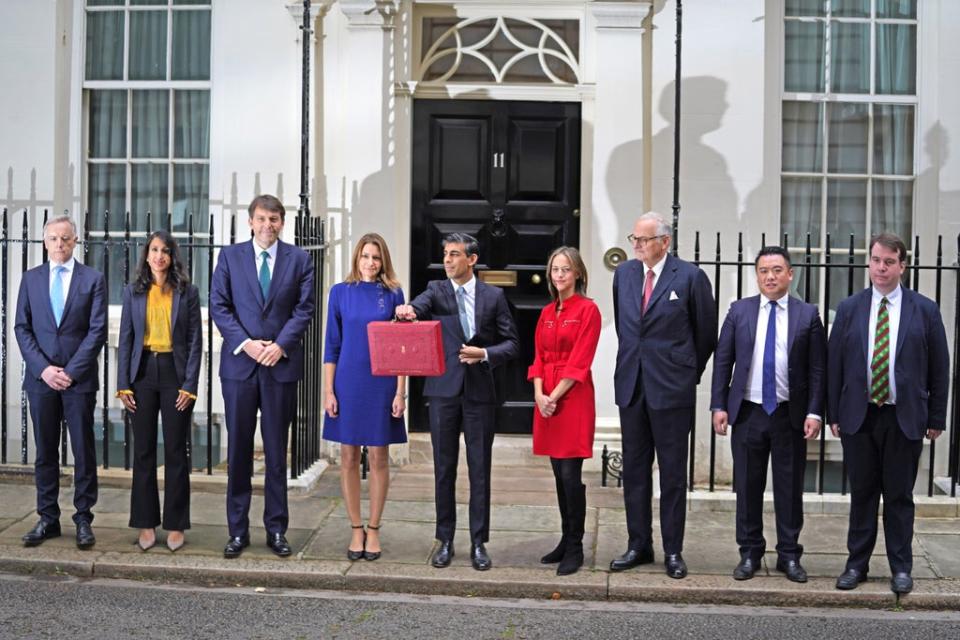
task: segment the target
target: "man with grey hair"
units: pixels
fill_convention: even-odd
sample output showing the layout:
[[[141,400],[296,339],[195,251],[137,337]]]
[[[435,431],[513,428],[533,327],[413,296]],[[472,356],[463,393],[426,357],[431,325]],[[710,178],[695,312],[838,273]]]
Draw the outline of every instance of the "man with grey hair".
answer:
[[[99,381],[98,356],[106,339],[107,303],[105,280],[101,273],[76,261],[72,255],[77,242],[77,226],[69,215],[50,218],[44,227],[43,240],[49,261],[25,272],[21,280],[16,308],[15,333],[26,368],[23,386],[28,398],[36,447],[35,475],[39,521],[22,539],[25,546],[35,546],[60,535],[59,480],[59,448],[62,420],[66,421],[74,459],[74,522],[76,526],[76,544],[81,550],[93,547],[95,539],[91,526],[98,491],[93,420]]]
[[[660,518],[666,572],[671,578],[684,578],[688,571],[682,556],[686,504],[688,441],[694,415],[697,384],[716,345],[718,319],[710,282],[703,270],[668,253],[672,231],[662,216],[652,212],[641,215],[627,239],[633,245],[636,258],[620,265],[614,274],[613,289],[615,324],[619,341],[615,372],[615,400],[620,410],[622,439],[624,497],[629,538],[627,552],[610,562],[610,571],[621,571],[654,561],[652,541],[652,466],[655,453],[660,475]]]

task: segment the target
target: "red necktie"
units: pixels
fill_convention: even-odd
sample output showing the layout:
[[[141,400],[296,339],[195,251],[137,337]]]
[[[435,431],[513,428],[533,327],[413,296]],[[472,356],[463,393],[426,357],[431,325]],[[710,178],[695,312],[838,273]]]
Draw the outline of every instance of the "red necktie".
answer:
[[[651,268],[646,274],[642,305],[642,314],[646,312],[649,301],[651,297],[654,286],[655,273]]]

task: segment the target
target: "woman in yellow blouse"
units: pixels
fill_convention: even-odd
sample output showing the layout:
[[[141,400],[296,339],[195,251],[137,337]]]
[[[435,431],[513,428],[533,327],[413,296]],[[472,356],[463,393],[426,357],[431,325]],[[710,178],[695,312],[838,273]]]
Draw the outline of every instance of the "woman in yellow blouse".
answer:
[[[190,501],[187,438],[197,391],[202,351],[201,319],[198,289],[190,283],[175,240],[168,232],[161,230],[150,234],[132,283],[124,288],[119,340],[117,394],[132,417],[134,441],[133,477],[129,526],[140,530],[137,543],[143,552],[156,544],[156,526],[161,525],[169,532],[166,543],[172,552],[184,545],[184,531],[190,527],[189,507]],[[162,520],[157,482],[157,447],[158,413],[162,420],[164,443],[164,472],[165,484]]]

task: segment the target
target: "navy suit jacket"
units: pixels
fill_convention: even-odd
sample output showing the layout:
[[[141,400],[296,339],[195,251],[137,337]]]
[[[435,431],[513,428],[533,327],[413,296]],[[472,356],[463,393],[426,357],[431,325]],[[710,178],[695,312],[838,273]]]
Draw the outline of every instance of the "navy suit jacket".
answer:
[[[825,366],[827,355],[826,335],[817,307],[790,296],[788,304],[787,356],[790,422],[794,428],[802,430],[806,416],[811,413],[823,417],[826,388]],[[711,408],[728,412],[728,423],[734,426],[749,383],[760,308],[760,295],[733,302],[721,329],[713,364]]]
[[[614,380],[616,404],[621,407],[629,407],[640,384],[649,407],[656,410],[690,408],[695,405],[696,387],[716,344],[717,328],[717,314],[710,283],[705,273],[694,265],[668,254],[663,270],[654,287],[646,314],[641,315],[646,266],[636,258],[625,262],[615,270],[613,285],[614,317],[619,342]]]
[[[475,293],[475,335],[467,342],[460,323],[458,306],[451,280],[430,281],[426,290],[410,302],[420,320],[439,320],[441,324],[446,371],[443,375],[425,378],[424,395],[436,397],[459,397],[479,403],[496,403],[493,369],[519,355],[519,342],[516,327],[505,296],[502,290],[477,279]],[[488,360],[472,365],[460,363],[458,354],[462,344],[486,348]]]
[[[178,388],[196,395],[202,354],[202,335],[199,293],[196,286],[189,285],[184,293],[174,289],[171,317],[173,355],[177,376]],[[129,284],[124,289],[119,333],[117,383],[117,390],[131,390],[138,373],[143,351],[146,316],[147,293],[138,294],[134,292],[134,284]]]
[[[69,390],[84,393],[95,392],[99,389],[98,356],[107,336],[107,302],[105,280],[100,272],[75,261],[60,327],[56,325],[50,300],[49,262],[24,272],[20,285],[16,308],[15,331],[18,344],[27,368],[22,388],[29,392],[50,391],[50,387],[41,379],[42,370],[51,365],[62,367],[74,381]]]
[[[901,287],[902,303],[894,362],[894,372],[896,388],[896,414],[899,426],[906,437],[912,440],[923,439],[926,429],[945,430],[949,368],[949,354],[945,331],[939,309],[933,301],[911,290]],[[867,378],[870,311],[873,291],[872,287],[841,301],[830,333],[828,357],[828,422],[838,424],[842,433],[855,434],[862,426],[870,400]]]
[[[258,277],[256,262],[251,240],[223,248],[220,252],[211,287],[210,312],[223,338],[219,372],[221,379],[246,380],[254,374],[258,364],[242,351],[235,355],[234,351],[247,339],[269,340],[277,343],[286,355],[269,371],[277,382],[296,382],[302,378],[304,357],[302,338],[312,319],[315,306],[314,295],[314,266],[307,253],[294,245],[279,241],[268,297],[264,300]]]

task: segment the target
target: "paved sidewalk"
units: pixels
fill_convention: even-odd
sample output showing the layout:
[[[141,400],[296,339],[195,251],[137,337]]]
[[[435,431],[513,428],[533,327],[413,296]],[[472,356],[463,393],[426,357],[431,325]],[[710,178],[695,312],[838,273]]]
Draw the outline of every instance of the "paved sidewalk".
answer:
[[[654,531],[657,562],[617,575],[606,570],[610,559],[624,551],[625,529],[621,490],[601,487],[598,475],[588,475],[588,510],[585,543],[586,567],[573,576],[557,577],[554,568],[538,564],[539,557],[556,544],[560,527],[550,470],[545,463],[531,468],[494,467],[491,541],[487,545],[495,566],[490,572],[477,572],[470,567],[466,508],[467,478],[459,480],[457,554],[451,567],[440,570],[428,566],[433,547],[433,478],[430,466],[414,464],[395,469],[382,527],[383,558],[374,562],[350,562],[344,557],[350,531],[339,492],[338,468],[328,468],[313,491],[302,495],[291,494],[289,540],[295,551],[290,559],[278,559],[265,547],[262,527],[251,530],[252,544],[237,561],[224,560],[221,550],[227,538],[224,497],[216,482],[199,484],[192,497],[192,528],[187,535],[187,545],[174,555],[161,545],[143,554],[135,545],[135,532],[128,528],[129,490],[115,487],[102,487],[94,524],[96,548],[82,552],[75,547],[70,519],[72,487],[60,492],[65,536],[25,549],[19,539],[36,521],[31,477],[0,481],[0,570],[23,573],[64,573],[81,576],[116,577],[194,583],[508,597],[655,601],[676,603],[843,607],[960,609],[960,522],[957,499],[918,499],[918,513],[937,517],[917,517],[915,544],[915,592],[897,601],[888,586],[889,571],[884,557],[882,528],[868,583],[851,592],[836,591],[833,580],[844,567],[846,528],[845,499],[810,496],[801,542],[806,547],[802,562],[812,578],[805,586],[792,583],[773,570],[776,554],[768,553],[763,568],[754,579],[740,583],[729,577],[738,559],[734,533],[734,504],[729,489],[691,494],[684,555],[691,573],[686,580],[672,580],[663,573],[658,533]],[[262,511],[262,497],[254,496],[250,520],[256,524]],[[771,551],[775,543],[772,513],[768,513],[765,529]]]

